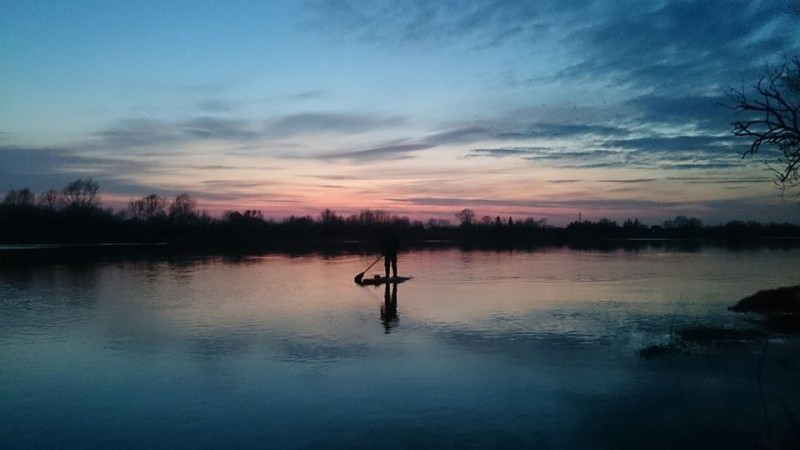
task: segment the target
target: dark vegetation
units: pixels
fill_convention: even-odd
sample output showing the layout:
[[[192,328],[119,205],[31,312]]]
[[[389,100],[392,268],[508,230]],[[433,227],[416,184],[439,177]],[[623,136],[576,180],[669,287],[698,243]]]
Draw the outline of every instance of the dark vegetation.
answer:
[[[800,286],[792,286],[760,291],[739,301],[736,305],[732,306],[730,310],[738,312],[777,313],[800,314]]]
[[[647,360],[658,358],[697,346],[720,345],[734,345],[764,339],[767,335],[767,331],[755,328],[741,329],[711,327],[703,325],[692,325],[678,329],[675,333],[666,343],[649,345],[639,350],[639,356]]]
[[[718,226],[706,226],[698,219],[679,216],[660,225],[649,226],[636,219],[628,219],[621,225],[607,219],[596,221],[576,221],[564,227],[549,226],[545,219],[519,219],[483,216],[480,220],[471,209],[464,209],[454,215],[457,223],[446,220],[413,221],[378,210],[367,210],[345,217],[327,208],[316,217],[291,216],[280,221],[266,219],[259,210],[229,211],[216,219],[199,209],[196,200],[184,193],[171,200],[153,194],[131,201],[125,210],[117,211],[101,206],[98,183],[90,179],[80,179],[59,190],[51,189],[37,195],[27,189],[15,189],[8,192],[0,205],[0,245],[40,244],[169,244],[173,246],[212,250],[216,249],[253,251],[341,248],[355,248],[377,240],[389,227],[400,233],[404,247],[444,245],[458,245],[464,248],[508,249],[558,245],[599,248],[635,247],[646,241],[651,245],[675,245],[673,241],[689,247],[703,241],[719,241],[729,245],[744,245],[757,241],[782,245],[800,245],[800,226],[791,224],[765,224],[737,221]]]
[[[646,360],[660,357],[686,349],[692,346],[709,345],[727,345],[765,340],[771,334],[787,335],[800,333],[800,286],[794,286],[759,291],[753,295],[743,298],[728,310],[743,313],[753,313],[757,315],[750,321],[754,326],[753,328],[739,329],[710,327],[702,325],[694,325],[678,329],[674,334],[671,329],[667,343],[650,345],[639,350],[639,355]]]
[[[785,287],[760,291],[741,300],[729,309],[738,312],[748,312],[755,313],[761,317],[756,322],[769,331],[779,333],[800,333],[800,285],[797,286]]]

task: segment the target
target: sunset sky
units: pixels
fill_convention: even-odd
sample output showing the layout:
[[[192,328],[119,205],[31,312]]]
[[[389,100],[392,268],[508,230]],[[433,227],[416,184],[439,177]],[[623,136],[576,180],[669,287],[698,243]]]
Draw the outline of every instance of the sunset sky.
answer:
[[[557,225],[577,219],[638,218],[651,225],[683,213],[713,224],[735,219],[800,222],[800,207],[791,196],[783,200],[764,161],[773,159],[768,151],[742,161],[739,154],[748,144],[731,138],[732,111],[725,108],[727,88],[752,86],[767,65],[800,51],[800,17],[783,1],[579,1],[569,0],[503,1],[436,0],[426,1],[25,1],[0,1],[0,192],[26,187],[38,192],[89,176],[99,182],[104,206],[124,207],[128,200],[152,193],[170,197],[186,191],[214,215],[226,210],[260,209],[267,216],[316,215],[326,207],[347,215],[368,207],[415,218],[450,218],[462,208],[472,208],[479,215],[545,218]]]

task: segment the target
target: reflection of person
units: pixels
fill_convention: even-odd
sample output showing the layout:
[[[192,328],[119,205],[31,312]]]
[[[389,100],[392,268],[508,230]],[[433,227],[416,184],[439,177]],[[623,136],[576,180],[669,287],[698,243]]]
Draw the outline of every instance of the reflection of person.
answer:
[[[394,234],[387,234],[381,241],[381,252],[384,257],[385,276],[389,279],[391,265],[393,277],[397,277],[397,265],[398,239]]]
[[[398,323],[397,306],[397,283],[386,283],[385,286],[385,293],[384,302],[381,307],[381,321],[384,325],[385,333],[389,333],[391,328],[395,327]],[[390,284],[392,285],[390,295]]]

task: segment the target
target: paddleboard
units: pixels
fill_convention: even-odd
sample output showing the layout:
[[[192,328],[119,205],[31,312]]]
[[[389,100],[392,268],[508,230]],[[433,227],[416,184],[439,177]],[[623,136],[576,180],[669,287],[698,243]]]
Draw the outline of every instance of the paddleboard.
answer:
[[[387,277],[376,275],[371,278],[363,278],[359,284],[362,285],[379,285],[387,283],[402,283],[409,280],[414,277],[397,276],[397,277]]]

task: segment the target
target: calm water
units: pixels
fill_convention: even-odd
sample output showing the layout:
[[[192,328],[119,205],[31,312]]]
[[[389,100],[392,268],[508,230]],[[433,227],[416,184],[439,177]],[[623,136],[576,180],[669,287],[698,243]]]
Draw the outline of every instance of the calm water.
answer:
[[[708,248],[697,252],[638,251],[588,252],[561,250],[498,253],[445,250],[400,254],[400,272],[415,278],[395,289],[356,286],[351,279],[373,261],[372,256],[212,258],[39,265],[0,269],[0,448],[80,447],[85,448],[471,448],[673,448],[677,447],[738,448],[769,447],[788,442],[800,419],[800,378],[797,341],[776,336],[770,340],[758,375],[763,343],[703,347],[659,360],[643,361],[636,353],[643,346],[667,341],[671,323],[737,326],[744,320],[724,308],[758,290],[797,283],[800,249],[737,251]]]

